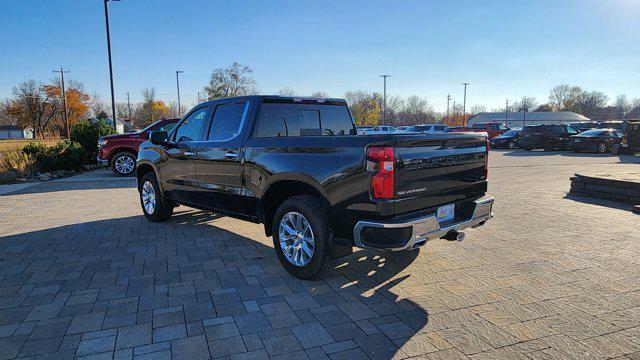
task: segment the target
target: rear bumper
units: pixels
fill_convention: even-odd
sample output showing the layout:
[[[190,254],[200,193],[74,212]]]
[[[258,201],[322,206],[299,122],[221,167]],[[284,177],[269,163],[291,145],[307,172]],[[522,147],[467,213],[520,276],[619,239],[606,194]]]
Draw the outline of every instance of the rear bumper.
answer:
[[[446,223],[441,225],[438,221],[435,214],[399,222],[389,222],[359,221],[354,228],[353,232],[354,238],[355,247],[394,251],[410,250],[418,246],[423,245],[426,241],[440,238],[452,231],[459,231],[468,228],[473,228],[482,225],[493,216],[492,209],[494,201],[494,197],[486,197],[475,201],[475,207],[470,217],[453,223]],[[406,239],[402,245],[385,246],[379,243],[373,244],[365,240],[365,231],[368,236],[378,236],[383,237],[392,234],[396,236],[404,234]]]

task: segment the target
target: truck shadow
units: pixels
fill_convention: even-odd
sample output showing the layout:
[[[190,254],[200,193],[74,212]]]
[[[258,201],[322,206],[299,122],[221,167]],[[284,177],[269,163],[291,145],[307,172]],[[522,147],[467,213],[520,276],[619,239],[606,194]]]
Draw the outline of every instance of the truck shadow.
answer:
[[[33,279],[39,279],[37,286],[61,285],[60,293],[93,289],[100,292],[114,290],[113,284],[126,284],[121,296],[110,301],[135,296],[129,293],[133,283],[143,278],[154,278],[152,293],[167,284],[170,291],[175,285],[185,289],[184,282],[194,282],[193,291],[174,296],[173,301],[214,307],[218,317],[229,316],[219,311],[229,305],[219,306],[213,293],[237,292],[246,305],[248,301],[255,306],[249,311],[259,311],[269,320],[260,332],[278,333],[289,341],[293,332],[303,346],[308,346],[293,330],[301,324],[311,324],[324,333],[319,335],[325,342],[318,345],[344,341],[345,350],[340,356],[382,359],[418,355],[400,349],[426,326],[429,320],[428,310],[409,299],[403,285],[412,275],[404,272],[416,259],[419,252],[387,253],[359,250],[339,260],[333,273],[317,281],[305,281],[290,276],[277,261],[270,238],[256,232],[256,226],[242,226],[210,213],[182,208],[169,222],[159,224],[148,222],[142,215],[83,223],[0,237],[0,275],[0,280],[14,279],[25,287]],[[18,293],[1,292],[0,303],[12,302],[21,303]],[[274,308],[286,308],[288,314],[272,314]],[[288,323],[279,323],[273,315],[281,315]],[[66,286],[70,281],[81,286],[71,289]],[[303,353],[291,354],[295,358],[307,357]],[[171,307],[173,294],[169,291],[167,295]],[[96,309],[100,299],[99,295],[93,304]],[[46,259],[47,266],[38,263]],[[204,291],[201,284],[208,284]]]

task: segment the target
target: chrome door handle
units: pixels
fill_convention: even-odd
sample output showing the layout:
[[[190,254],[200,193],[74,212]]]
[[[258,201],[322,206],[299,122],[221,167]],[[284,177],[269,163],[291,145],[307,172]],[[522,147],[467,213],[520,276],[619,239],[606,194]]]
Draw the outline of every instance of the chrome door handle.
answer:
[[[237,158],[238,154],[236,153],[230,152],[228,152],[224,154],[225,158],[232,159]]]
[[[190,151],[185,151],[184,154],[186,156],[191,156],[195,155],[195,153]]]

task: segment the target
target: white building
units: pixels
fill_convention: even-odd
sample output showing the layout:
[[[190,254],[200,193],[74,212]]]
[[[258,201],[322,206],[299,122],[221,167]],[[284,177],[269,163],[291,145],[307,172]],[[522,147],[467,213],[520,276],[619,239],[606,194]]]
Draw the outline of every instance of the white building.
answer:
[[[584,116],[571,112],[505,112],[482,112],[468,119],[468,124],[472,125],[475,123],[484,123],[488,122],[495,123],[500,123],[505,125],[510,128],[517,127],[522,127],[526,125],[563,124],[567,124],[581,122],[587,122],[591,120]]]
[[[0,126],[0,139],[33,139],[33,131],[16,126],[9,125],[7,126]]]

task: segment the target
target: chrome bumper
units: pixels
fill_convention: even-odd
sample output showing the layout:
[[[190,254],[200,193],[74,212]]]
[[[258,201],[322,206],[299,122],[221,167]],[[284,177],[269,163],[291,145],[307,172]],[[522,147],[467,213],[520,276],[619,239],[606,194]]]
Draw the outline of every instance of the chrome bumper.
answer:
[[[488,220],[493,217],[492,208],[494,201],[494,197],[487,197],[475,201],[475,208],[472,215],[469,219],[441,227],[437,219],[435,214],[404,222],[387,222],[359,221],[353,229],[354,241],[356,247],[393,251],[410,250],[418,245],[422,245],[429,240],[441,238],[451,231],[459,231],[468,228],[474,228],[484,224]],[[412,235],[405,245],[400,247],[386,248],[381,248],[363,245],[361,238],[361,232],[366,228],[402,228],[405,227],[412,227]]]
[[[96,160],[99,165],[108,166],[108,160],[101,159],[98,155],[96,158]]]

